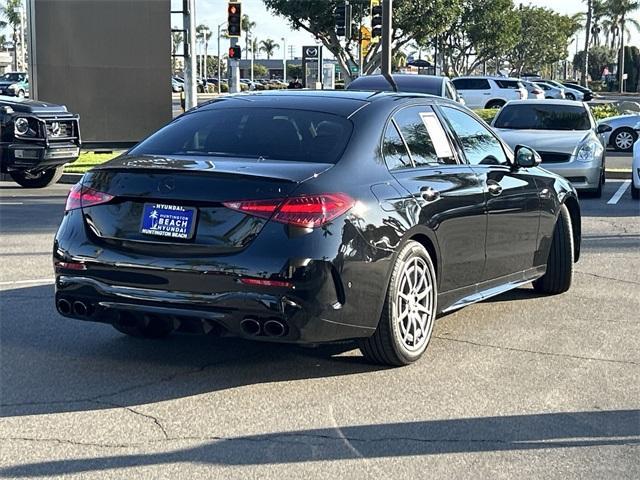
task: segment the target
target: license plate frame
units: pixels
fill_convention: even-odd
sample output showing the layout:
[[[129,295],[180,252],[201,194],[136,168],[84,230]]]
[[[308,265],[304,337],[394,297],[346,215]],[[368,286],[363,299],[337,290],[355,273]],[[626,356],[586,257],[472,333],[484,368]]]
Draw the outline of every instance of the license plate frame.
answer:
[[[193,207],[160,203],[144,203],[143,208],[140,229],[140,234],[172,240],[191,240],[194,236],[197,220],[197,208]]]

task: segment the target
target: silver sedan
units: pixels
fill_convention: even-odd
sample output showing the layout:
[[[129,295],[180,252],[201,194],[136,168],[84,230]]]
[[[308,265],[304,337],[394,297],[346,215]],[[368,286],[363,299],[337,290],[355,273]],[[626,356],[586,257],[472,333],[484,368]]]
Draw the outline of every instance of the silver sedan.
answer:
[[[638,138],[638,133],[634,128],[640,121],[640,114],[631,114],[627,115],[622,115],[605,119],[600,121],[598,125],[607,125],[611,127],[611,131],[604,134],[604,143],[614,148],[615,150],[628,152],[632,151],[634,143]]]

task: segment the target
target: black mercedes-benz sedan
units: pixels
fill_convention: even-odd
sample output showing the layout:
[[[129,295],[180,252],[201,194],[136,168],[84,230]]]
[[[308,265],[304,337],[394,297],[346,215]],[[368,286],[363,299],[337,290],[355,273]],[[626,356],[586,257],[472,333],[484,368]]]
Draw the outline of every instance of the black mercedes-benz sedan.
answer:
[[[177,330],[239,336],[250,339],[302,343],[356,340],[368,361],[400,366],[417,360],[428,346],[436,316],[531,282],[539,292],[554,294],[566,291],[571,286],[573,266],[580,253],[581,219],[576,192],[566,180],[539,167],[539,156],[528,147],[518,146],[513,153],[485,123],[463,106],[443,98],[409,93],[342,91],[260,92],[221,97],[187,112],[121,156],[89,172],[71,189],[54,247],[57,310],[64,316],[112,324],[118,330],[132,336],[158,338]]]

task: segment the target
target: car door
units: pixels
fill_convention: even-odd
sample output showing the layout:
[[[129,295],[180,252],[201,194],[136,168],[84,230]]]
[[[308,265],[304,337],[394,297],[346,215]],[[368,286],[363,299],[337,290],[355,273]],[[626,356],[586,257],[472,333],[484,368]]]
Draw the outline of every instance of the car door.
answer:
[[[440,255],[438,269],[440,273],[438,280],[440,293],[475,285],[480,280],[484,266],[484,239],[486,224],[484,209],[484,193],[479,178],[469,166],[459,162],[448,136],[434,110],[429,105],[412,105],[396,111],[387,125],[383,147],[383,153],[389,169],[392,174],[417,204],[416,222],[435,233]]]
[[[486,261],[483,277],[484,281],[498,280],[498,284],[508,276],[519,273],[534,266],[534,255],[537,245],[540,210],[540,200],[534,176],[529,174],[527,169],[514,169],[504,145],[488,127],[470,114],[454,106],[440,106],[440,108],[456,137],[469,165],[480,177],[485,194],[487,217],[486,250]]]

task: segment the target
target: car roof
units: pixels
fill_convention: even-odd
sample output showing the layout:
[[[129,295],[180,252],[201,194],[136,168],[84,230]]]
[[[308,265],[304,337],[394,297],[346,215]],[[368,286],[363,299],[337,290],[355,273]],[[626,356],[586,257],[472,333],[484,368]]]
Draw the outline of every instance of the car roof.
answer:
[[[586,108],[584,103],[580,101],[567,100],[559,99],[546,99],[542,100],[532,99],[528,99],[526,100],[514,100],[508,101],[505,105],[543,105],[563,105],[576,106]]]
[[[473,75],[469,76],[463,76],[457,77],[452,80],[461,79],[485,79],[500,80],[521,81],[521,79],[513,77],[493,76],[488,76]]]
[[[427,100],[436,100],[456,104],[451,100],[431,95],[408,92],[369,91],[351,90],[280,90],[278,91],[257,91],[221,96],[202,104],[189,111],[212,109],[210,108],[248,106],[310,110],[334,114],[348,117],[356,111],[369,104],[389,102],[395,104],[400,100],[422,99]]]

